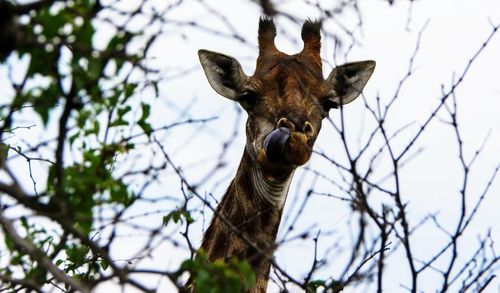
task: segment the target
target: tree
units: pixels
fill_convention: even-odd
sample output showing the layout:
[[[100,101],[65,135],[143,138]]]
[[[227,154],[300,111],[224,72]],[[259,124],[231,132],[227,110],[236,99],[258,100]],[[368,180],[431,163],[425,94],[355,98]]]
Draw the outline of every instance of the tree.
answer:
[[[0,1],[0,85],[4,97],[0,106],[0,224],[1,228],[0,289],[8,292],[27,291],[90,291],[119,286],[134,287],[140,291],[183,290],[188,273],[192,275],[199,290],[238,291],[252,281],[253,274],[245,262],[209,263],[202,257],[194,258],[202,230],[210,218],[218,197],[235,170],[233,160],[239,156],[242,113],[237,107],[231,108],[200,110],[199,102],[207,96],[185,100],[198,68],[181,63],[171,51],[195,42],[197,37],[205,41],[214,38],[252,53],[255,49],[254,35],[241,33],[237,23],[231,21],[229,10],[219,10],[208,1],[180,1],[159,5],[149,1],[136,5],[119,1],[39,1],[28,4]],[[498,25],[492,24],[491,35],[485,35],[475,51],[432,103],[432,108],[410,125],[395,118],[405,94],[405,88],[413,79],[421,41],[426,39],[424,29],[416,36],[413,54],[408,51],[409,65],[401,80],[392,81],[396,89],[393,94],[365,95],[360,109],[366,119],[359,136],[350,125],[353,114],[340,108],[325,126],[331,134],[321,133],[328,140],[317,148],[313,160],[295,179],[299,184],[292,190],[274,264],[272,289],[337,292],[345,288],[370,288],[381,292],[392,284],[400,285],[412,292],[419,290],[480,291],[492,287],[498,267],[494,228],[473,225],[497,180],[498,157],[486,178],[478,171],[482,152],[491,142],[478,143],[466,141],[461,113],[460,88],[470,74],[470,70],[496,37]],[[461,173],[451,189],[456,196],[451,208],[454,212],[444,217],[431,208],[415,216],[407,185],[412,163],[420,160],[425,137],[435,125],[446,125],[449,151],[457,161],[446,168]],[[346,58],[361,40],[365,10],[356,0],[335,5],[304,1],[299,4],[320,14],[323,20],[324,47],[336,50],[325,59]],[[297,27],[303,20],[278,1],[240,1],[236,5],[247,5],[255,16],[261,13],[273,16],[285,27]],[[344,227],[323,220],[336,216],[323,211],[324,217],[305,220],[319,204],[327,205],[336,212],[342,211]],[[296,245],[303,246],[299,254],[305,256],[300,272],[295,272],[282,256],[294,253]],[[422,232],[435,241],[428,252],[421,251]],[[473,247],[463,245],[471,235],[479,237]],[[285,36],[292,44],[297,37],[291,31]],[[400,278],[394,267],[405,274]],[[413,22],[409,11],[407,25]],[[409,0],[409,7],[420,5]],[[199,18],[196,13],[211,17]]]

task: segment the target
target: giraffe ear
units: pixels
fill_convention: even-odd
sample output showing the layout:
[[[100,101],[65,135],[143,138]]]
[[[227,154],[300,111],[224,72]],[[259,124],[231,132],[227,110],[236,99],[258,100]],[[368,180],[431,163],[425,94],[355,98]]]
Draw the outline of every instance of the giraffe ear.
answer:
[[[206,76],[212,88],[221,95],[232,100],[237,100],[239,96],[243,91],[243,85],[247,77],[243,71],[239,62],[235,58],[219,53],[206,50],[199,50],[198,53],[200,61]]]
[[[366,84],[370,78],[375,68],[375,61],[371,60],[367,61],[363,61],[345,64],[334,68],[328,77],[327,80],[331,89],[336,93],[330,100],[334,104],[338,106],[348,104],[357,98],[361,93]]]

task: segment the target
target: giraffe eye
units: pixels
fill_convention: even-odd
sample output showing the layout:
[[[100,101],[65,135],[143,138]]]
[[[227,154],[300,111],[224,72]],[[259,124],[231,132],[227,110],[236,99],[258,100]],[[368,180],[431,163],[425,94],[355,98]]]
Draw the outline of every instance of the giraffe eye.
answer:
[[[238,101],[243,108],[248,111],[249,110],[253,108],[257,102],[257,95],[255,92],[248,90],[241,94],[240,96],[238,100]]]
[[[330,99],[325,99],[321,104],[323,111],[327,114],[328,114],[329,110],[333,108],[337,109],[339,105],[335,102]]]

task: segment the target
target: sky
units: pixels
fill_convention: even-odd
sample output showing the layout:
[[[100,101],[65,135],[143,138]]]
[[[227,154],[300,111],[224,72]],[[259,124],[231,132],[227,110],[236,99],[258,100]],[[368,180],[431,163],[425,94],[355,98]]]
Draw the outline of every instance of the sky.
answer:
[[[494,25],[500,24],[500,2],[493,0],[476,1],[448,0],[395,1],[393,6],[382,0],[358,2],[363,24],[355,33],[357,42],[350,48],[350,37],[338,23],[350,29],[356,28],[358,18],[349,8],[336,19],[322,23],[324,31],[341,39],[342,46],[337,48],[331,38],[324,38],[322,50],[325,77],[334,65],[361,60],[376,60],[377,67],[364,92],[364,96],[345,108],[346,129],[352,149],[359,149],[361,142],[365,141],[374,122],[362,101],[374,106],[377,96],[385,104],[394,96],[400,82],[408,72],[410,58],[414,55],[412,74],[404,84],[386,122],[387,129],[393,133],[404,125],[409,125],[395,141],[394,149],[401,149],[416,132],[439,102],[443,91],[447,91],[491,33]],[[258,50],[256,44],[259,9],[249,1],[214,0],[207,2],[213,10],[221,12],[232,26],[228,29],[219,18],[211,16],[201,1],[186,1],[177,9],[171,10],[169,18],[175,21],[196,21],[202,26],[227,32],[233,29],[245,38],[245,43],[184,26],[167,25],[152,51],[152,62],[172,78],[160,85],[160,98],[142,97],[155,104],[152,121],[163,126],[175,120],[178,108],[194,103],[189,115],[195,118],[220,117],[203,128],[175,131],[159,139],[173,152],[175,163],[194,167],[185,169],[186,176],[195,182],[205,176],[218,158],[221,141],[233,141],[223,158],[228,167],[218,172],[202,187],[219,199],[236,170],[245,143],[244,130],[245,114],[239,112],[233,102],[217,95],[210,87],[198,63],[197,52],[201,48],[220,52],[237,58],[248,75],[252,74]],[[497,34],[472,64],[456,92],[458,108],[458,122],[464,143],[464,157],[469,161],[486,139],[485,145],[471,172],[468,203],[472,206],[500,161],[500,83],[497,71],[500,66],[500,34]],[[421,151],[402,168],[401,182],[403,198],[408,204],[410,223],[416,223],[429,213],[438,213],[438,219],[446,229],[454,230],[459,210],[459,190],[462,176],[453,129],[444,122],[447,118],[446,112],[438,112],[439,119],[432,122],[415,149]],[[337,238],[348,243],[352,218],[348,204],[315,196],[299,214],[299,205],[314,177],[304,169],[319,170],[338,179],[336,170],[318,156],[314,156],[307,165],[296,173],[288,198],[277,241],[289,238],[286,229],[297,215],[296,231],[337,231],[332,235],[327,235],[317,248],[325,254]],[[477,237],[490,229],[498,253],[500,238],[500,222],[496,220],[500,201],[500,185],[497,179],[465,238],[462,248],[465,253],[477,246]],[[276,261],[296,278],[302,277],[311,264],[313,241],[289,241],[276,252]],[[278,16],[275,20],[278,27],[277,48],[292,55],[301,50],[300,25]],[[426,259],[447,239],[443,232],[431,226],[415,233],[414,248],[419,258]],[[342,162],[346,160],[340,140],[331,126],[325,123],[315,148],[332,156]],[[394,259],[387,265],[388,275],[384,292],[401,292],[401,285],[408,277],[401,253],[396,251]],[[146,264],[174,269],[187,255],[187,251],[164,244]],[[277,8],[303,20],[321,17],[316,9],[299,1],[277,1]],[[346,256],[338,255],[318,276],[340,273],[336,264],[346,262]],[[435,275],[423,274],[426,285],[422,290],[430,289],[441,282]],[[131,252],[129,247],[122,245],[114,248],[116,258],[125,258]],[[380,178],[391,169],[385,156],[377,166]],[[198,244],[207,222],[203,222],[190,234]],[[167,173],[163,186],[177,186],[178,181],[174,173]],[[327,192],[336,188],[329,183],[318,181],[314,188]],[[486,292],[499,292],[500,283],[495,279]],[[105,292],[117,287],[103,284],[95,292]],[[348,288],[343,292],[364,292],[362,288]],[[161,292],[171,292],[172,288],[166,282]],[[338,122],[338,113],[331,112],[332,121]],[[103,39],[114,33],[103,29]],[[172,2],[157,1],[158,8]],[[268,292],[277,292],[277,287],[271,284]],[[384,198],[374,198],[374,203],[385,202]],[[327,8],[330,1],[319,1]],[[239,130],[235,139],[231,138],[235,130]],[[134,0],[124,5],[134,6]],[[152,207],[140,207],[144,212]],[[124,292],[135,292],[130,287]],[[420,47],[414,56],[417,43]]]

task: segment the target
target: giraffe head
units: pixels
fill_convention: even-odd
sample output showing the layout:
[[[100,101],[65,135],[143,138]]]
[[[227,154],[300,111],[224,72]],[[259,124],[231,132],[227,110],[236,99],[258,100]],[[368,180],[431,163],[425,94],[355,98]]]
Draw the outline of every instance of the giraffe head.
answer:
[[[259,53],[254,74],[250,77],[244,73],[239,62],[230,56],[205,50],[199,50],[199,56],[203,69],[212,88],[221,95],[232,100],[239,102],[248,115],[246,126],[246,150],[252,159],[266,176],[273,178],[282,177],[308,161],[311,155],[313,146],[321,127],[322,120],[328,116],[329,110],[349,103],[358,97],[374,70],[375,61],[365,61],[350,63],[334,68],[327,78],[323,77],[320,53],[321,39],[319,22],[306,21],[302,28],[303,51],[294,55],[288,55],[278,50],[275,45],[276,28],[272,19],[261,19],[259,25]]]

